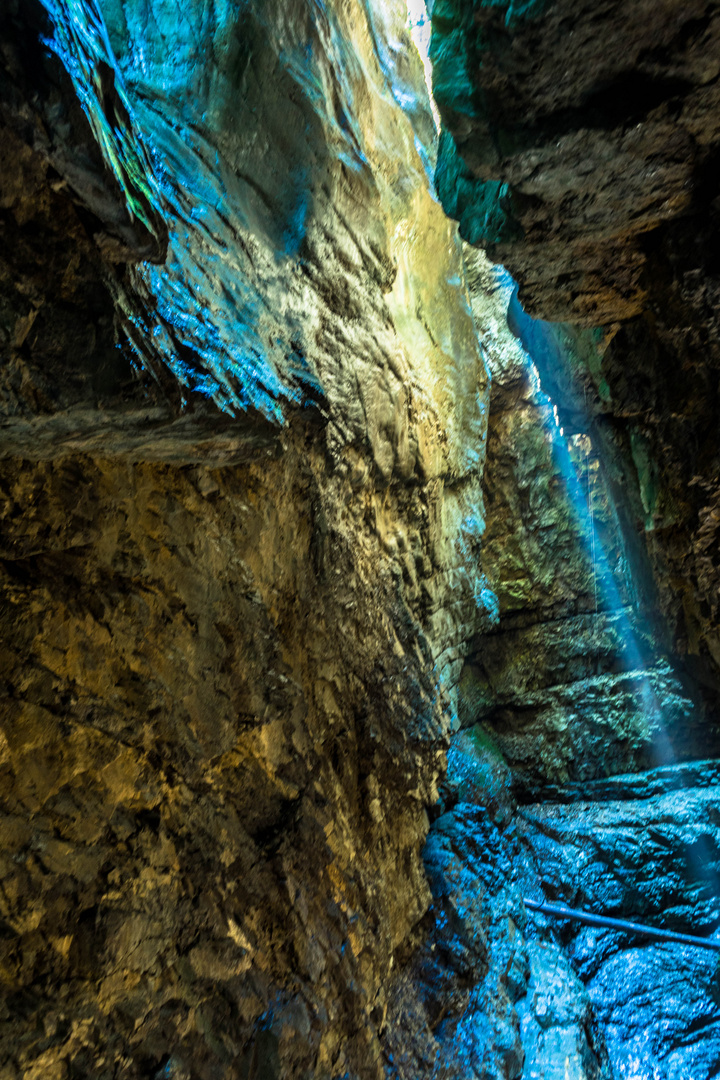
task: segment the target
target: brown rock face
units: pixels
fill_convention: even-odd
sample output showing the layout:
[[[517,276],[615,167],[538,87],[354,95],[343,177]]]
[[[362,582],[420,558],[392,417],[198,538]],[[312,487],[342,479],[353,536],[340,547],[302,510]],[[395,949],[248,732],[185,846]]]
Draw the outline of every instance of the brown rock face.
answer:
[[[704,2],[579,4],[571,2],[469,5],[451,1],[434,6],[434,89],[444,120],[470,175],[478,182],[499,181],[510,186],[504,205],[514,235],[503,241],[472,220],[472,190],[458,193],[457,217],[469,232],[465,239],[486,244],[493,258],[504,263],[521,285],[521,297],[529,313],[593,326],[631,317],[641,311],[649,288],[642,274],[647,261],[646,235],[694,206],[698,188],[712,166],[720,135],[720,15]]]
[[[377,541],[366,528],[367,552],[357,531],[363,500],[333,520],[334,498],[317,486],[325,468],[307,440],[240,470],[188,469],[77,458],[36,466],[6,461],[3,471],[3,785],[4,1048],[13,1047],[20,1019],[32,1046],[43,1046],[47,1064],[71,1060],[80,1071],[127,1059],[127,1075],[155,1066],[168,1054],[198,1075],[239,1060],[258,1020],[285,1069],[347,1067],[370,1074],[383,1007],[382,973],[428,902],[419,855],[440,757],[434,742],[433,691],[410,639],[392,625],[394,585],[378,568]],[[423,517],[422,499],[409,514]],[[12,1055],[22,1071],[28,1057]]]
[[[436,94],[447,131],[441,143],[437,180],[445,208],[459,220],[462,234],[507,267],[520,284],[520,298],[530,314],[585,327],[606,325],[602,345],[588,349],[574,330],[543,368],[562,421],[570,430],[590,432],[615,491],[630,549],[642,538],[657,586],[657,601],[675,649],[717,705],[720,646],[717,599],[720,588],[718,431],[720,358],[717,173],[719,124],[720,13],[704,3],[622,4],[533,3],[468,5],[438,2],[433,15]]]
[[[166,24],[176,43],[145,41],[166,19],[166,6],[87,2],[71,11],[88,86],[37,47],[55,82],[25,64],[24,44],[53,31],[37,5],[11,4],[3,13],[3,121],[10,153],[0,160],[4,398],[0,437],[0,732],[0,1075],[6,1080],[75,1077],[378,1077],[388,978],[430,900],[420,854],[453,714],[454,685],[472,636],[488,621],[478,563],[488,379],[467,301],[460,244],[429,188],[425,137],[432,128],[419,58],[410,51],[403,16],[359,3],[328,11],[302,3],[237,7],[192,5]],[[176,142],[157,151],[167,189],[154,210],[170,219],[168,260],[162,269],[142,260],[163,255],[137,223],[151,176],[109,169],[72,94],[88,91],[92,120],[109,136],[104,152],[149,165],[142,146],[154,133],[120,110],[119,69],[95,57],[104,8],[127,57],[166,82],[145,92]],[[294,166],[314,197],[291,235],[281,214]],[[251,364],[277,389],[277,410],[216,408],[252,395]],[[80,174],[63,177],[52,147],[80,132],[90,147]],[[201,136],[213,168],[188,177],[182,152]],[[176,318],[172,371],[149,346],[170,327],[170,309]],[[225,333],[238,363],[229,375],[206,342]],[[188,310],[209,337],[190,348],[181,335]],[[148,335],[133,354],[118,328]],[[196,66],[195,55],[218,61],[211,78]],[[220,175],[228,202],[213,201]]]

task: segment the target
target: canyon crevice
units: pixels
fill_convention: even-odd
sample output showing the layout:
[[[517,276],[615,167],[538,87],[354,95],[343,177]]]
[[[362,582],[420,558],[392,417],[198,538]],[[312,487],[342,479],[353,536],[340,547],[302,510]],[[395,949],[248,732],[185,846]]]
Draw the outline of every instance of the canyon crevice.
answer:
[[[714,4],[581,4],[568,2],[471,4],[449,0],[434,7],[433,69],[436,99],[446,126],[439,151],[438,190],[448,212],[459,220],[461,234],[504,264],[520,285],[520,301],[529,314],[571,324],[543,377],[566,430],[590,434],[628,520],[627,533],[640,533],[658,590],[653,605],[660,610],[673,652],[684,657],[695,679],[716,690],[720,657],[717,640],[719,473],[717,427],[719,353],[717,249],[718,239],[716,162],[719,145],[720,16]],[[549,328],[549,337],[563,337],[562,327]]]
[[[719,677],[717,198],[719,15],[713,4],[600,5],[434,2],[431,78],[443,128],[438,132],[404,2],[85,0],[7,0],[0,15],[0,980],[0,1080],[311,1080],[612,1080],[711,1080],[720,1060],[717,967],[709,956],[530,914],[522,899],[549,899],[706,936],[720,925]]]

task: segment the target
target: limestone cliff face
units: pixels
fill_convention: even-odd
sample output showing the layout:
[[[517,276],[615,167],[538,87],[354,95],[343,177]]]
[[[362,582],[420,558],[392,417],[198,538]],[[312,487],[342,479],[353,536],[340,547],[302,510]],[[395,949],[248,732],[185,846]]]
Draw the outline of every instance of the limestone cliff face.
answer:
[[[562,0],[549,3],[467,3],[444,0],[433,8],[434,88],[444,125],[437,172],[438,188],[447,211],[459,220],[461,233],[507,267],[520,285],[520,299],[530,314],[580,327],[604,328],[591,347],[581,341],[573,362],[550,374],[560,392],[554,397],[565,427],[590,434],[614,483],[627,489],[620,499],[628,545],[641,534],[658,591],[651,605],[662,613],[674,648],[717,710],[719,649],[717,524],[719,517],[717,424],[720,359],[717,314],[717,176],[720,50],[720,17],[714,5],[687,3],[585,4]]]
[[[455,706],[453,689],[473,635],[489,624],[494,605],[478,564],[488,380],[465,292],[461,246],[428,184],[432,128],[419,59],[410,47],[403,12],[380,5],[184,5],[182,21],[162,3],[11,4],[3,9],[3,134],[11,151],[2,161],[4,391],[0,443],[2,610],[2,1001],[2,1077],[379,1076],[387,978],[431,898],[420,856]]]

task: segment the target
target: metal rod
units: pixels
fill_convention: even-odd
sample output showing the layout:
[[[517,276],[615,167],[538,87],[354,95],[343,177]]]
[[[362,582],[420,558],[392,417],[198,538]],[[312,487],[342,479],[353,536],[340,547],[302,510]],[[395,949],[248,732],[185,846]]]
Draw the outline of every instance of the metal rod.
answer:
[[[560,905],[540,903],[524,898],[525,908],[550,916],[574,920],[589,926],[612,929],[618,931],[650,937],[660,941],[677,943],[720,951],[720,940],[668,931],[632,922],[594,914]]]

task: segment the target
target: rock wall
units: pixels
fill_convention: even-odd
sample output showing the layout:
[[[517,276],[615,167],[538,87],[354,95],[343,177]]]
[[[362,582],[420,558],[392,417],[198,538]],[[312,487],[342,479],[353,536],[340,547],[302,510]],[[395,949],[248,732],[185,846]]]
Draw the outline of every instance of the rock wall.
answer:
[[[183,20],[164,3],[11,3],[3,8],[3,131],[12,152],[2,159],[4,394],[0,441],[2,617],[1,1074],[5,1078],[380,1076],[387,979],[431,900],[420,855],[455,713],[455,684],[471,639],[493,616],[493,598],[478,568],[489,378],[471,318],[459,241],[429,188],[433,130],[419,57],[410,47],[402,5],[185,5]]]
[[[675,651],[718,712],[717,522],[719,518],[717,427],[718,404],[717,243],[718,72],[720,68],[720,17],[714,5],[694,3],[579,4],[563,0],[546,3],[478,3],[444,0],[433,7],[433,85],[444,126],[436,176],[444,207],[459,221],[462,235],[505,265],[519,283],[521,303],[531,315],[569,323],[577,343],[577,327],[602,329],[592,345],[580,341],[574,361],[552,374],[563,391],[554,397],[564,426],[590,434],[602,455],[607,472],[625,487],[625,530],[629,544],[641,535],[657,588],[654,606],[660,612]]]
[[[417,949],[389,986],[388,1073],[398,1080],[429,1076],[470,1080],[571,1077],[576,1080],[712,1078],[718,1053],[713,953],[530,913],[523,900],[555,903],[705,938],[717,929],[717,762],[704,760],[680,767],[675,761],[713,751],[709,719],[664,651],[657,621],[646,617],[651,585],[638,574],[638,551],[629,548],[612,489],[590,437],[564,430],[535,369],[552,354],[577,356],[578,336],[568,328],[522,322],[511,279],[469,247],[465,255],[472,307],[493,376],[484,485],[487,520],[482,549],[483,568],[498,599],[499,623],[473,640],[460,680],[459,717],[463,729],[453,737],[424,855],[432,897]]]
[[[674,94],[687,95],[689,126],[715,91],[697,44],[713,39],[714,12],[658,20],[660,59],[647,59],[644,21],[624,11],[614,32],[642,39],[632,57],[662,67],[660,54],[677,31],[688,70],[644,95],[650,136],[608,131],[632,80],[586,133],[546,128],[536,175],[584,175],[595,145],[613,162],[607,185],[588,182],[557,231],[536,193],[521,197],[502,173],[529,127],[488,125],[504,156],[472,211],[472,226],[495,232],[528,297],[536,286],[541,305],[565,291],[568,253],[580,282],[563,317],[631,320],[598,332],[557,331],[558,424],[506,322],[507,295],[483,260],[467,258],[430,182],[436,135],[403,4],[9,0],[0,14],[0,1078],[633,1080],[636,1060],[710,1080],[717,1060],[713,967],[616,936],[560,931],[527,914],[522,897],[612,906],[614,912],[710,933],[717,920],[716,769],[668,767],[640,780],[605,774],[650,763],[666,732],[696,755],[692,722],[699,714],[661,655],[664,643],[700,658],[692,674],[711,680],[714,615],[691,606],[712,584],[712,363],[693,359],[700,322],[686,335],[677,301],[711,306],[712,245],[659,221],[703,208],[684,201],[682,151],[665,144]],[[559,4],[479,6],[473,25],[455,4],[435,5],[439,103],[466,161],[441,138],[438,183],[446,204],[455,189],[476,198],[470,105],[448,93],[471,68],[453,66],[477,29],[480,45],[501,50],[513,112],[535,93],[514,76],[535,76],[513,40],[549,26],[545,82],[556,75]],[[662,146],[658,184],[671,195],[635,209],[643,148]],[[676,419],[703,462],[674,477]],[[685,622],[645,628],[628,617],[637,599]],[[606,566],[593,553],[574,489],[585,487]],[[694,373],[673,417],[671,354]],[[671,568],[693,535],[694,578]],[[655,979],[677,1009],[658,1010],[645,985]],[[664,518],[673,490],[691,492],[671,523]],[[659,268],[665,291],[649,292],[641,268]],[[567,95],[588,73],[579,59],[568,67]],[[691,788],[675,817],[668,795],[680,782]],[[620,54],[585,34],[593,58]],[[634,477],[627,500],[613,500],[620,476]],[[692,508],[708,500],[702,527],[693,533]]]
[[[593,326],[626,319],[643,311],[650,282],[643,279],[647,236],[691,209],[716,152],[720,59],[720,20],[713,5],[665,0],[661,4],[605,2],[601,7],[562,0],[468,4],[460,0],[444,0],[433,7],[433,88],[447,130],[438,177],[441,196],[453,208],[468,242],[487,246],[521,284],[521,297],[531,314]]]
[[[513,334],[516,299],[512,280],[473,248],[466,248],[466,263],[474,313],[493,376],[484,489],[487,519],[482,552],[483,568],[498,599],[499,624],[475,640],[460,680],[460,718],[465,727],[481,721],[512,767],[517,793],[523,800],[553,784],[584,780],[711,752],[710,726],[692,684],[670,664],[655,623],[647,619],[642,582],[597,451],[589,437],[566,432],[539,378],[533,357],[546,361],[547,347],[536,324],[518,340]]]

